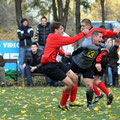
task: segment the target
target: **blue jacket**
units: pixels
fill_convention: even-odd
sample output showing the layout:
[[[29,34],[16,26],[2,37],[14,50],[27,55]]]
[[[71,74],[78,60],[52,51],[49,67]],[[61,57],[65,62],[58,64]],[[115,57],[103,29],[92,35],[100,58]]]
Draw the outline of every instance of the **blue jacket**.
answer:
[[[33,37],[33,28],[29,26],[23,26],[23,25],[17,29],[18,39],[19,37],[20,43],[20,47],[30,47],[32,42],[31,38]]]

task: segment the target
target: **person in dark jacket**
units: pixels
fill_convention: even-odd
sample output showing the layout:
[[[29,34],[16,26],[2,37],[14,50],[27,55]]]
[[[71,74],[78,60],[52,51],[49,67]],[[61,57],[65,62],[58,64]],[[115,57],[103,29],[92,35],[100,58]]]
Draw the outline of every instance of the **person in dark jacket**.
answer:
[[[5,85],[5,73],[4,68],[3,68],[5,64],[5,60],[4,60],[3,56],[0,55],[0,79],[1,87],[4,87]]]
[[[25,67],[25,73],[27,78],[27,82],[28,86],[33,86],[32,77],[31,76],[31,72],[38,73],[42,73],[42,71],[40,63],[43,52],[42,50],[38,50],[38,47],[36,43],[32,43],[31,47],[31,51],[28,51],[26,54],[25,60],[23,66],[23,70]]]
[[[23,63],[24,61],[25,55],[28,50],[30,50],[30,47],[32,42],[31,38],[33,37],[33,28],[28,25],[28,20],[25,18],[24,17],[21,21],[21,25],[22,24],[17,30],[18,37],[20,41],[20,71],[21,77],[24,77]]]
[[[118,71],[117,67],[118,65],[117,61],[119,60],[117,51],[118,47],[117,45],[116,48],[116,49],[108,54],[107,59],[108,66],[107,69],[108,78],[109,84],[111,87],[112,85],[117,86],[118,84]],[[113,40],[112,39],[108,39],[106,43],[108,46],[112,46],[113,44]]]
[[[47,22],[47,19],[44,15],[41,19],[41,24],[38,25],[36,30],[35,37],[35,41],[37,41],[39,45],[39,49],[45,50],[44,49],[46,43],[46,40],[50,32],[50,24],[51,23]]]

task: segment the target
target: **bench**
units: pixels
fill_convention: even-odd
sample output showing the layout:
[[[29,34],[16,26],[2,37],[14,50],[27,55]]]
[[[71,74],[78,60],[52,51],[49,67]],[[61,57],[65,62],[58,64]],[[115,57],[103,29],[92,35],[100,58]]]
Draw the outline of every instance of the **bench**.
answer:
[[[5,61],[5,63],[15,63],[16,65],[16,72],[14,73],[5,73],[6,76],[9,76],[17,82],[18,80],[18,66],[17,59],[4,59]],[[17,77],[15,78],[11,77],[14,76],[13,75]]]
[[[38,76],[39,77],[40,76],[45,77],[45,75],[40,73],[31,73],[32,78],[33,77]],[[22,82],[22,83],[23,88],[25,86],[26,76],[24,72],[24,78]]]

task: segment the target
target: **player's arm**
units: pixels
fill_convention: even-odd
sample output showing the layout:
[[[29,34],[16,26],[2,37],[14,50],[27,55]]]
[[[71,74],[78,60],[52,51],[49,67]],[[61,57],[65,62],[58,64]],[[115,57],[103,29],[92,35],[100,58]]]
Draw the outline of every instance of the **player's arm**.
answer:
[[[47,37],[50,37],[51,41],[48,42],[54,47],[55,45],[55,47],[59,47],[73,43],[83,38],[89,31],[90,30],[86,29],[84,31],[73,37],[67,37],[56,34],[52,35],[54,36],[50,35]]]

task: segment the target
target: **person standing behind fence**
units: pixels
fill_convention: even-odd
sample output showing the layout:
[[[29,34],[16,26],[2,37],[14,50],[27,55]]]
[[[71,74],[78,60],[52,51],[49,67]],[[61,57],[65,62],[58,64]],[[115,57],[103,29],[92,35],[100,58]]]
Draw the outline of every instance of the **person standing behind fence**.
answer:
[[[4,87],[5,85],[5,73],[4,68],[3,68],[5,64],[5,59],[4,61],[3,56],[0,55],[0,81],[1,87]]]
[[[35,37],[35,41],[37,41],[39,46],[39,49],[44,50],[45,44],[46,44],[46,40],[50,32],[50,24],[51,23],[47,22],[47,19],[44,15],[41,19],[41,24],[38,25],[36,30]]]
[[[113,86],[111,85],[117,86],[118,84],[118,67],[117,69],[118,64],[117,61],[119,60],[117,51],[118,47],[119,46],[115,46],[116,50],[115,48],[114,51],[110,52],[107,57],[107,64],[108,62],[107,70],[108,78],[109,86]],[[108,46],[112,46],[113,44],[113,40],[112,39],[108,39],[106,43]]]
[[[32,42],[31,38],[33,37],[33,28],[29,26],[28,20],[25,18],[24,17],[21,21],[21,25],[17,30],[18,37],[20,41],[20,74],[22,78],[24,77],[24,73],[23,64],[25,58],[26,52],[30,50],[30,47]]]

